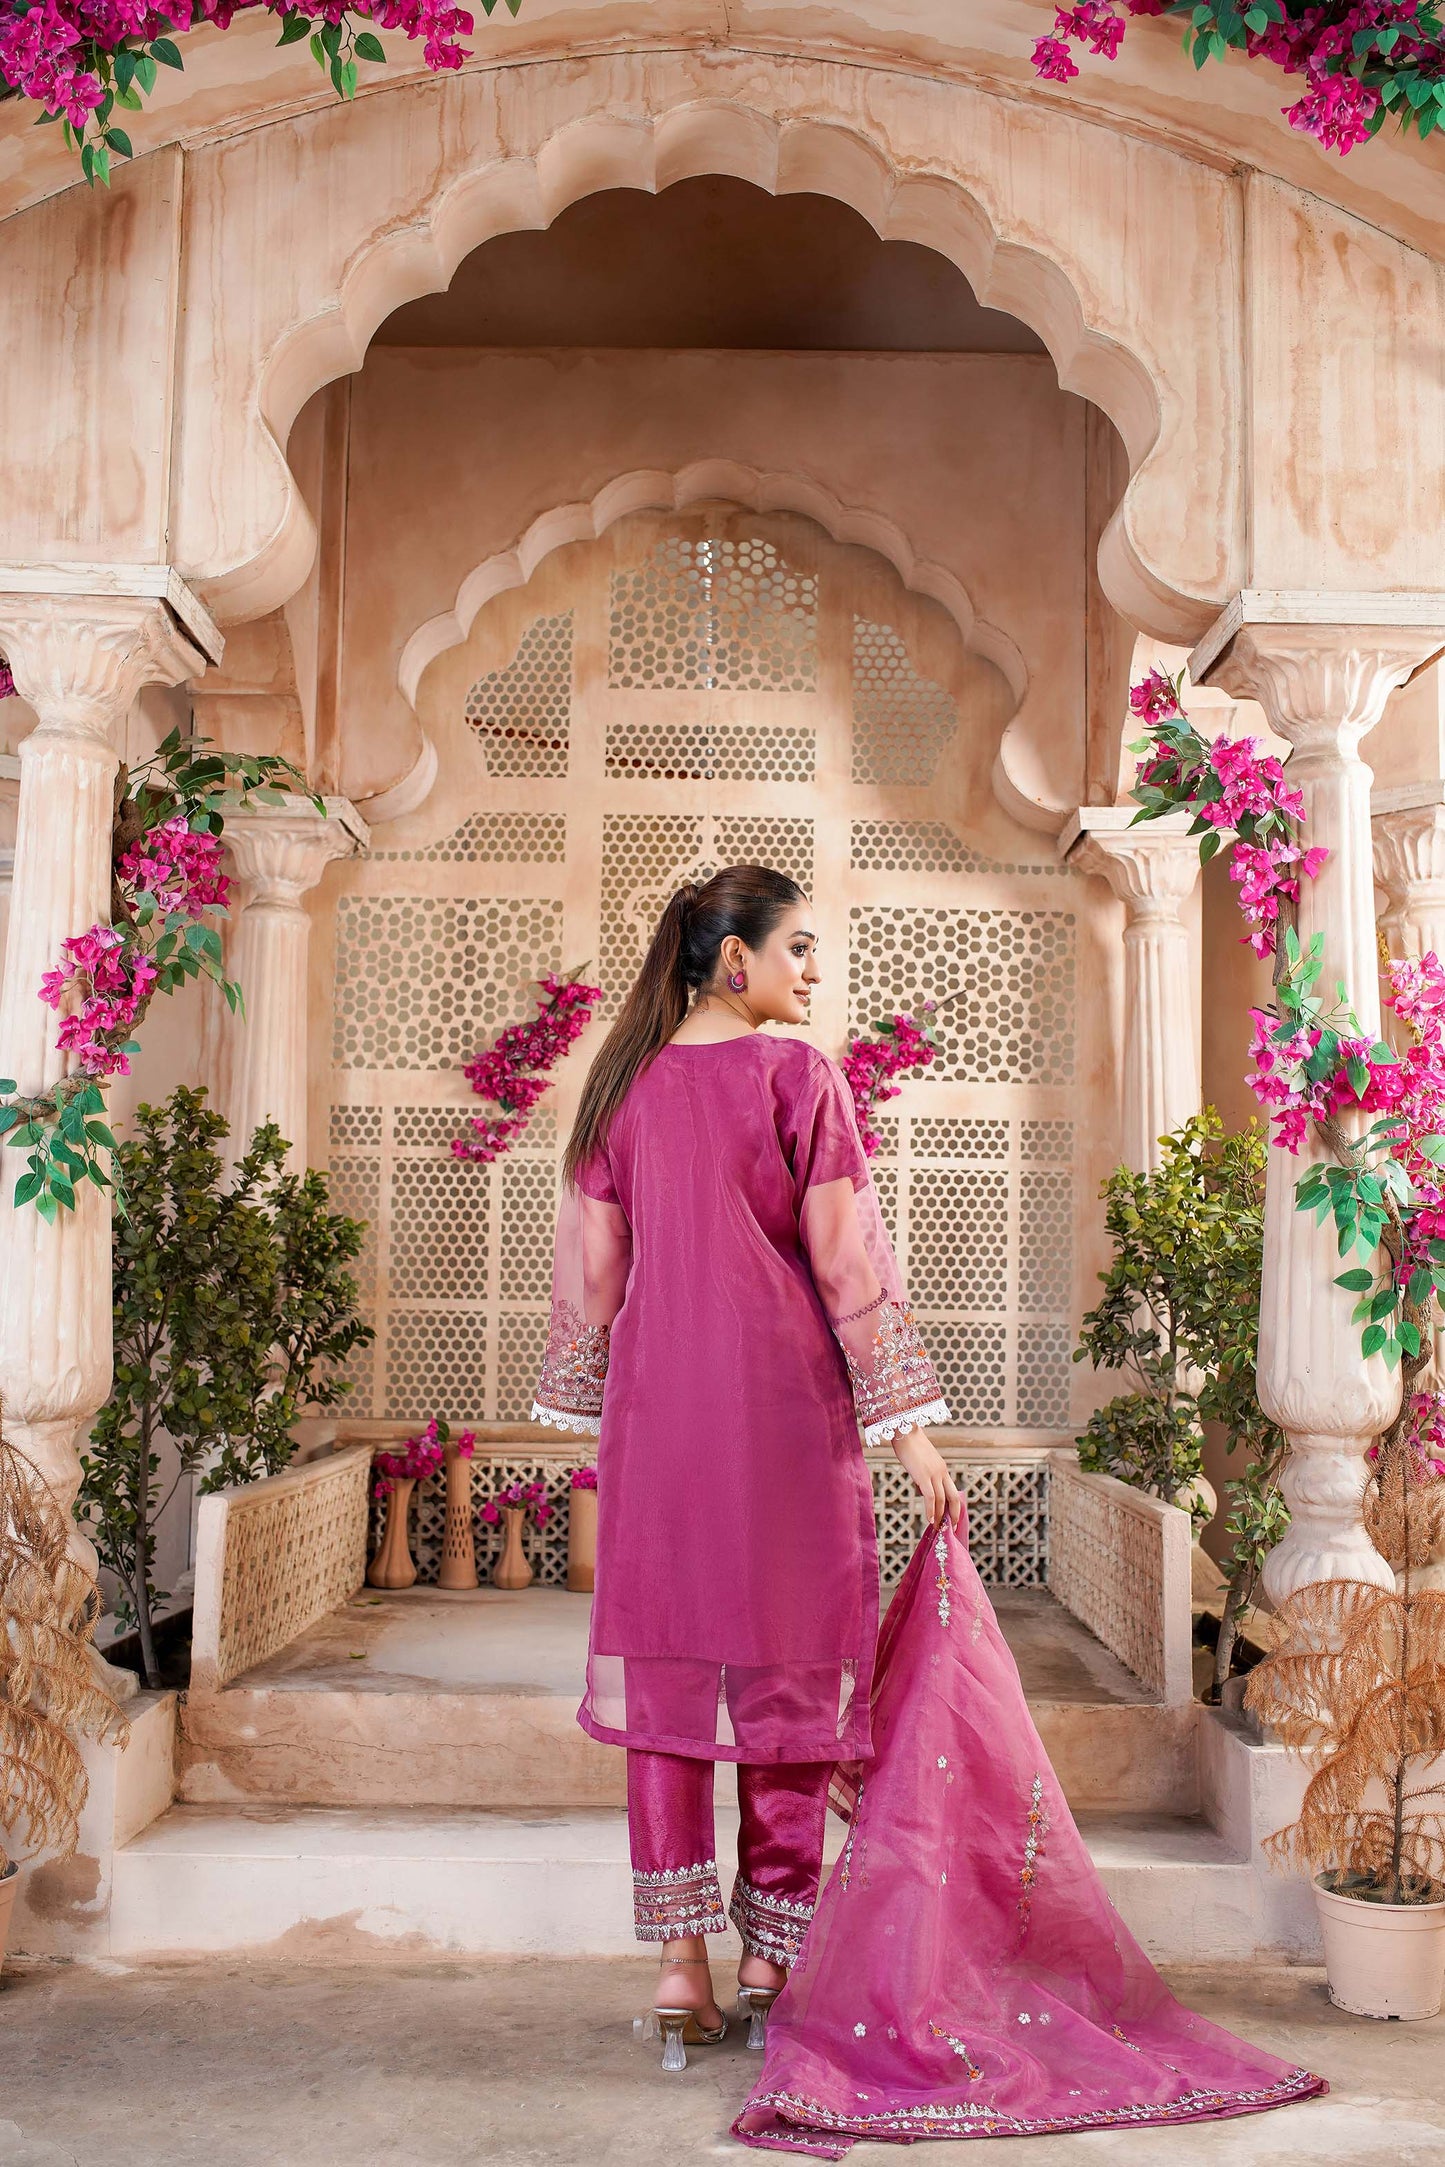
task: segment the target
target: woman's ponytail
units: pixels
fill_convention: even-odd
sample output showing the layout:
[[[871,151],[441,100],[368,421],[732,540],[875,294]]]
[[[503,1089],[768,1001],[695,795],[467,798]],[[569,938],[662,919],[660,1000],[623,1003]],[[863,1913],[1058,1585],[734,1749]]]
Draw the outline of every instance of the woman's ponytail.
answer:
[[[788,876],[752,864],[720,870],[701,887],[685,882],[667,903],[636,979],[585,1083],[573,1132],[563,1157],[563,1178],[572,1183],[580,1167],[605,1141],[610,1121],[636,1076],[674,1035],[687,1014],[690,992],[708,983],[716,972],[722,940],[733,933],[756,952],[786,910],[805,901],[803,890]]]
[[[700,892],[693,883],[685,883],[669,900],[651,940],[641,968],[618,1017],[587,1077],[573,1130],[563,1157],[563,1178],[571,1183],[580,1167],[605,1138],[610,1121],[635,1076],[672,1037],[687,1014],[689,991],[685,970],[686,922]]]

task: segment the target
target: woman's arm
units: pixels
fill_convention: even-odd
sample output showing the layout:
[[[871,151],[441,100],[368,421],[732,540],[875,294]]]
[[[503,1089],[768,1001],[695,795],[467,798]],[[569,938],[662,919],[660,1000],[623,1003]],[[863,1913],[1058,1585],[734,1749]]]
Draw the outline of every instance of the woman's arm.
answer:
[[[554,1256],[553,1298],[547,1346],[531,1418],[557,1429],[598,1436],[610,1353],[610,1330],[625,1296],[632,1251],[630,1226],[621,1205],[571,1188],[564,1191],[559,1211]]]

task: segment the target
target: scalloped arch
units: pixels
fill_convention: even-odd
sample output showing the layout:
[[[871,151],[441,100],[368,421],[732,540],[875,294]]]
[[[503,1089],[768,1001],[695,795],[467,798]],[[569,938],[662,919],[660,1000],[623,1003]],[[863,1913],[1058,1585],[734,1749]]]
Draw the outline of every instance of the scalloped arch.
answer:
[[[1231,583],[1239,527],[1230,400],[1213,376],[1203,390],[1186,331],[1154,292],[1141,294],[1113,210],[1148,177],[1171,194],[1167,219],[1187,247],[1226,213],[1223,193],[1209,194],[1186,159],[1077,123],[1073,145],[1055,143],[1062,126],[955,83],[927,86],[927,112],[882,72],[723,54],[704,69],[696,54],[632,67],[633,56],[600,56],[559,71],[545,63],[457,81],[447,94],[478,101],[475,149],[454,110],[438,153],[435,108],[425,146],[398,106],[388,134],[383,107],[414,94],[406,85],[347,115],[348,135],[324,114],[290,124],[306,138],[273,155],[326,161],[329,215],[286,239],[298,258],[278,301],[250,293],[273,322],[254,326],[240,297],[208,323],[194,293],[187,320],[205,344],[190,355],[174,512],[179,561],[222,619],[244,619],[278,606],[304,581],[315,535],[281,450],[300,405],[328,380],[358,368],[379,323],[404,302],[444,287],[469,251],[503,232],[539,228],[589,192],[624,187],[655,192],[685,178],[727,174],[774,193],[819,192],[851,206],[884,238],[920,242],[954,262],[986,305],[1017,315],[1043,338],[1064,386],[1101,406],[1127,448],[1132,480],[1106,534],[1100,561],[1116,605],[1158,637],[1192,637]],[[278,237],[283,208],[263,130],[226,149],[228,191],[263,199],[237,222],[240,248],[268,247]],[[1205,517],[1185,548],[1153,499],[1142,545],[1134,516],[1141,484],[1162,458],[1187,464]],[[212,298],[226,286],[230,228],[219,188],[198,221],[190,262]],[[227,402],[228,342],[233,333],[252,345],[251,394]],[[733,70],[737,95],[697,95],[696,74]],[[348,192],[382,144],[396,172]],[[1227,319],[1235,307],[1226,266],[1205,302]],[[240,459],[247,481],[228,497],[217,483]],[[981,127],[954,154],[968,102]],[[1090,159],[1098,166],[1100,202],[1091,201]],[[973,173],[940,170],[968,156]],[[818,118],[818,92],[837,115]]]
[[[901,529],[883,514],[843,503],[822,484],[802,476],[765,472],[730,461],[704,459],[676,471],[634,470],[609,480],[589,501],[560,505],[535,518],[516,545],[488,557],[463,578],[452,606],[420,625],[405,643],[398,669],[398,685],[413,709],[423,671],[443,652],[465,641],[480,610],[497,595],[526,584],[545,557],[574,542],[597,539],[620,519],[641,511],[681,511],[705,501],[724,501],[759,513],[790,512],[809,518],[836,541],[868,547],[892,564],[905,586],[938,602],[956,621],[966,646],[993,664],[1007,680],[1017,709],[1027,696],[1028,678],[1022,655],[1007,634],[978,617],[963,583],[946,568],[916,555]]]

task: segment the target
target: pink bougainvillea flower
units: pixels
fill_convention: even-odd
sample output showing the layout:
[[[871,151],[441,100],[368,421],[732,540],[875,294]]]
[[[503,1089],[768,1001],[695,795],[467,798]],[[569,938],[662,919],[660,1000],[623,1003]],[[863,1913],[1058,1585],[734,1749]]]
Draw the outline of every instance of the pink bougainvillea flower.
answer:
[[[475,1093],[494,1102],[501,1110],[500,1114],[470,1116],[471,1137],[453,1139],[453,1156],[480,1164],[496,1160],[526,1127],[534,1106],[550,1087],[546,1072],[555,1066],[588,1023],[601,989],[550,973],[540,981],[541,993],[537,1015],[527,1022],[506,1027],[488,1049],[463,1070]]]
[[[1032,54],[1032,65],[1041,79],[1065,83],[1076,76],[1079,71],[1066,44],[1056,36],[1042,36],[1035,41]]]

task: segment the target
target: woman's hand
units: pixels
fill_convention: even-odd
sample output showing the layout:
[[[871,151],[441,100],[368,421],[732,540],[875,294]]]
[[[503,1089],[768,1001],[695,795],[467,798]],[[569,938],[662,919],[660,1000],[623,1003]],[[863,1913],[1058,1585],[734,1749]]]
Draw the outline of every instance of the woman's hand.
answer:
[[[945,1516],[956,1530],[962,1511],[962,1498],[939,1451],[922,1429],[915,1429],[892,1439],[892,1448],[898,1461],[911,1477],[924,1501],[932,1529],[940,1527]]]

